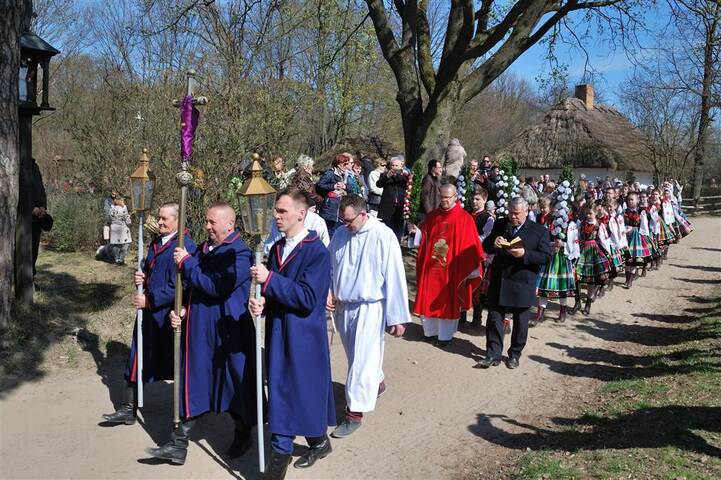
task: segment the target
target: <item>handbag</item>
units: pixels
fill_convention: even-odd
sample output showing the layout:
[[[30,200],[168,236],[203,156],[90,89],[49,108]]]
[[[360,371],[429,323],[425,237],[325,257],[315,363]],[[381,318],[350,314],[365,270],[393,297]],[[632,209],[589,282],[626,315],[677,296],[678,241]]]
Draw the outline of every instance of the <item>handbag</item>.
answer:
[[[48,213],[46,211],[44,215],[40,217],[39,222],[40,220],[40,226],[42,230],[47,232],[51,230],[53,226],[54,220],[52,216]]]

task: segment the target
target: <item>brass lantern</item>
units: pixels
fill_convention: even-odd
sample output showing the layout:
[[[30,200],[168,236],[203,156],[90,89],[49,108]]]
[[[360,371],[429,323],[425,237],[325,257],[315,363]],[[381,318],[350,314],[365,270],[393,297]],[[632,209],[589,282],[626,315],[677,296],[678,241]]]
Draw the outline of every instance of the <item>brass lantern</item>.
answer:
[[[131,189],[132,193],[131,197],[132,205],[132,209],[138,212],[144,212],[151,209],[153,200],[156,178],[149,166],[149,158],[147,154],[147,149],[143,149],[140,159],[140,164],[130,177],[131,181]]]
[[[248,233],[252,235],[264,237],[270,233],[275,205],[276,191],[262,176],[263,171],[259,161],[259,154],[254,154],[251,170],[251,178],[245,181],[238,191],[239,208],[244,230]]]

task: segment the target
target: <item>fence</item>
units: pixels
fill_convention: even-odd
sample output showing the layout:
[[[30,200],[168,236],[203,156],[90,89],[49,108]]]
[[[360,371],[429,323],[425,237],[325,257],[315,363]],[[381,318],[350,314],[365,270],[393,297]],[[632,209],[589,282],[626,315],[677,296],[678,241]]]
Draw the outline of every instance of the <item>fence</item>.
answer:
[[[721,195],[714,195],[712,196],[701,196],[696,205],[684,205],[683,210],[690,215],[721,215]]]

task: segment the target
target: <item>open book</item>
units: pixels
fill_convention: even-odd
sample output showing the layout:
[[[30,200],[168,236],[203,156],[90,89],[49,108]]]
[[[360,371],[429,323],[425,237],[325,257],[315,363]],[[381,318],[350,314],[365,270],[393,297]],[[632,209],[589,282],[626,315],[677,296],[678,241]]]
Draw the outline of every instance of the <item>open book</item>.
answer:
[[[510,241],[504,241],[500,242],[500,247],[504,249],[522,248],[524,245],[522,240],[520,237],[516,237]]]

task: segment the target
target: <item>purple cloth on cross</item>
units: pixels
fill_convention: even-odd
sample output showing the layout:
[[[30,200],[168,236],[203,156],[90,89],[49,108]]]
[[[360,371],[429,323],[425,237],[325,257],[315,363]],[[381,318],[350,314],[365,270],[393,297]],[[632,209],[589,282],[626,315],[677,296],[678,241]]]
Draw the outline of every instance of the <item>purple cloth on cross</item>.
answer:
[[[181,108],[181,131],[180,135],[181,145],[181,157],[183,161],[188,161],[192,157],[194,137],[199,120],[199,111],[193,104],[193,98],[191,95],[184,97]]]

